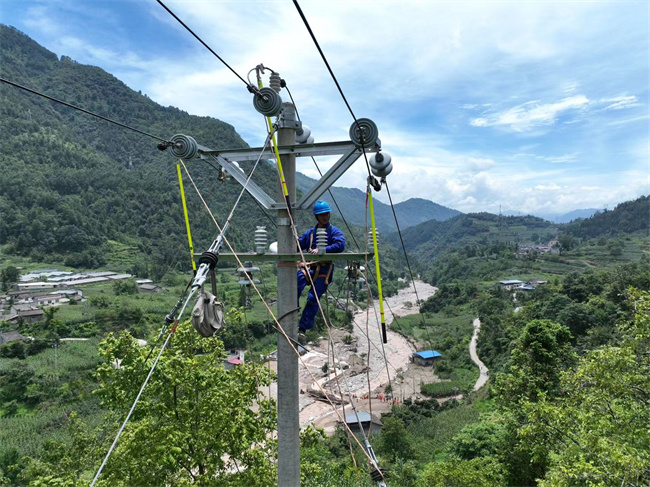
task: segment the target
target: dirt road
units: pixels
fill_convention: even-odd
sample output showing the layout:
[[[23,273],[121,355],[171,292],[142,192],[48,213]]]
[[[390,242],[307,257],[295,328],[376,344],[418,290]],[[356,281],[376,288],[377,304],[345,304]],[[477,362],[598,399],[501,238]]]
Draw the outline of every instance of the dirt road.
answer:
[[[475,318],[473,322],[474,327],[474,331],[469,347],[470,355],[473,362],[478,366],[480,371],[480,375],[474,386],[473,390],[476,391],[483,387],[489,378],[489,370],[478,357],[476,349],[478,336],[480,329],[481,324],[479,318]]]

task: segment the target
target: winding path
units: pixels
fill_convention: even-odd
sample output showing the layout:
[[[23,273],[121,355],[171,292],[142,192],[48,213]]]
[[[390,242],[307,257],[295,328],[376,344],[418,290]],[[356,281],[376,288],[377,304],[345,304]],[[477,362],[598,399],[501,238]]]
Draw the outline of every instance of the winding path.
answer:
[[[469,347],[470,355],[473,362],[478,366],[480,371],[480,375],[474,386],[473,390],[476,391],[483,387],[489,378],[489,370],[479,358],[476,351],[478,334],[480,330],[480,326],[481,324],[479,318],[475,318],[473,322],[474,327],[474,331]]]

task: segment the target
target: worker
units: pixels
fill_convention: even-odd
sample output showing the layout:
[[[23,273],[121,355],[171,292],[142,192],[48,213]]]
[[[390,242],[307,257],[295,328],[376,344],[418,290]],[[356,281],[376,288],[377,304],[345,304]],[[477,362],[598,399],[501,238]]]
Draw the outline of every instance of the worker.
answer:
[[[298,291],[297,296],[299,301],[302,292],[307,285],[311,286],[308,295],[307,300],[299,324],[299,333],[304,337],[305,331],[311,329],[314,325],[315,316],[318,310],[318,300],[327,289],[328,285],[332,282],[332,277],[334,265],[332,261],[322,261],[309,264],[302,264],[298,272]],[[318,254],[317,237],[317,228],[323,228],[327,229],[327,238],[326,253],[339,253],[345,250],[345,239],[342,231],[330,223],[331,208],[325,201],[317,201],[312,209],[317,222],[316,226],[305,232],[299,239],[300,249],[311,254]]]

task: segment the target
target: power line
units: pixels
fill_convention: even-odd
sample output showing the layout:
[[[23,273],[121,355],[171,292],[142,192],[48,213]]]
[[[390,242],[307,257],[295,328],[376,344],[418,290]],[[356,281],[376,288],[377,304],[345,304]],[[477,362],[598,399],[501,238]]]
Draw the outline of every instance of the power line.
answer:
[[[242,77],[222,58],[211,48],[190,28],[174,13],[160,0],[155,0],[191,34],[207,49],[218,59],[246,85],[249,89],[254,88]]]
[[[74,105],[68,103],[53,97],[44,94],[16,83],[0,77],[1,82],[5,83],[33,94],[40,96],[47,99],[82,112],[92,116],[135,132],[155,139],[164,143],[168,143],[168,140],[148,133],[111,119]]]
[[[321,48],[304,14],[297,1],[298,0],[292,0],[308,31],[328,70],[338,90],[356,125],[359,129],[359,125],[356,117],[344,94],[342,89]],[[363,142],[361,141],[362,148],[369,177],[371,175],[371,171]]]
[[[429,341],[431,342],[431,339],[429,335],[424,316],[421,311],[421,306],[420,301],[411,267],[405,246],[396,213],[387,181],[385,181],[384,184],[386,188],[391,208],[395,221],[397,230],[406,261],[409,273],[416,297],[417,303],[420,310],[420,316],[421,316],[423,325],[429,337]]]

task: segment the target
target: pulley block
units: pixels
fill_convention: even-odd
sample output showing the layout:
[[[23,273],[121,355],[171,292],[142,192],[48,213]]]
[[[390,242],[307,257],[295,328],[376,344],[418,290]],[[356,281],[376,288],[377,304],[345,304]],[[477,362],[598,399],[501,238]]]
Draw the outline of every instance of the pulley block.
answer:
[[[198,151],[198,147],[196,141],[192,137],[180,134],[178,134],[173,136],[171,140],[172,144],[170,147],[174,157],[181,159],[191,159],[197,156]]]
[[[353,143],[358,146],[370,147],[374,145],[378,138],[378,129],[375,123],[371,120],[367,118],[360,118],[351,125],[349,132],[350,138]]]
[[[279,94],[273,89],[269,87],[265,87],[260,89],[254,96],[253,103],[256,110],[263,115],[269,117],[277,116],[280,112],[282,107],[282,100]]]

